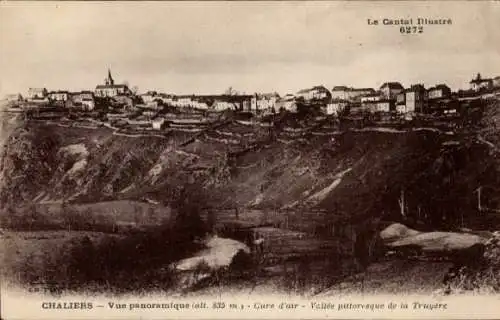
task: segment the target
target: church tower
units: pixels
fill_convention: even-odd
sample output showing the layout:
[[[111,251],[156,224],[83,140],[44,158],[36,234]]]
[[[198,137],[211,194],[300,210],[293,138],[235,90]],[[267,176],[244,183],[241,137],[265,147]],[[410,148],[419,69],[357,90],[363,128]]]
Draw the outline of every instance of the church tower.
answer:
[[[114,85],[114,81],[111,75],[111,72],[109,68],[108,69],[108,75],[106,79],[105,80],[105,85]]]

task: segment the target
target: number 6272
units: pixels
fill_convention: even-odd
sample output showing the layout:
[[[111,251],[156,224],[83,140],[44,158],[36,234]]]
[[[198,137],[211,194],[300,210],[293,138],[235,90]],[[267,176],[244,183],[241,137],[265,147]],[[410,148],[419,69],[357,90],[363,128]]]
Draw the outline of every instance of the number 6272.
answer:
[[[423,26],[403,26],[401,27],[400,28],[400,33],[404,34],[408,34],[423,33]]]

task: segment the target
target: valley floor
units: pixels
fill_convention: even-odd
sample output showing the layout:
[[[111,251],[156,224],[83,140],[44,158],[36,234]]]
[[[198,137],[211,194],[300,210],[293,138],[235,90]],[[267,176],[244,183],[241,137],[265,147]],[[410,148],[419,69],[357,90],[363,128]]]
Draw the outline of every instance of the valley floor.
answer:
[[[446,262],[416,261],[394,259],[371,264],[363,273],[345,270],[354,266],[348,262],[341,262],[342,268],[330,265],[321,259],[314,260],[305,269],[296,263],[283,264],[274,259],[270,259],[258,274],[244,279],[237,278],[226,279],[215,285],[209,285],[194,289],[185,290],[172,288],[164,290],[175,296],[212,296],[234,294],[256,296],[266,294],[317,296],[334,296],[354,294],[431,294],[443,289],[443,280],[445,275],[449,270],[452,264]],[[2,261],[2,277],[10,282],[16,283],[21,273],[29,271],[25,269],[30,266],[34,268],[46,259],[53,260],[57,258],[56,254],[64,247],[65,243],[87,236],[93,241],[99,241],[106,237],[117,237],[119,236],[95,232],[67,231],[52,231],[22,232],[4,231],[0,240],[0,261]],[[275,229],[273,233],[288,236],[288,240],[282,240],[282,244],[297,248],[298,233],[288,234],[284,231]],[[314,242],[306,241],[312,245],[302,253],[314,251]],[[284,249],[276,247],[275,255]],[[266,257],[272,256],[273,252],[266,252]],[[292,238],[296,239],[295,243],[289,242]]]

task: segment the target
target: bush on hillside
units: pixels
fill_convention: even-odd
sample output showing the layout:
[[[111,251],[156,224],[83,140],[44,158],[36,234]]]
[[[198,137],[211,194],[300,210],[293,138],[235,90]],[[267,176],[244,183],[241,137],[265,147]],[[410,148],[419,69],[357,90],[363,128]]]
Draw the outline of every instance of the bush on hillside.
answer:
[[[254,265],[255,263],[250,254],[245,252],[244,250],[240,249],[234,256],[229,267],[231,271],[241,275],[255,267]]]
[[[187,183],[174,191],[173,199],[170,204],[172,208],[175,212],[173,224],[173,228],[179,236],[181,241],[194,241],[202,238],[213,229],[213,225],[208,225],[208,223],[215,223],[215,219],[211,219],[207,222],[204,222],[201,217],[202,213],[206,208],[208,200],[202,187],[195,183]]]
[[[478,293],[500,293],[500,234],[496,233],[493,237],[488,240],[485,247],[484,257],[481,262],[476,264],[473,266],[462,266],[457,270],[448,284],[448,291],[455,293],[458,293],[470,291]]]

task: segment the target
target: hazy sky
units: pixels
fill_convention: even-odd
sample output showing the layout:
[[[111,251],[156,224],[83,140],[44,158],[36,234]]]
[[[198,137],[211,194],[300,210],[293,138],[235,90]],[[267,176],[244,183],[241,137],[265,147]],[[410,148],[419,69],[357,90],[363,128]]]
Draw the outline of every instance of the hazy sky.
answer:
[[[109,66],[117,82],[125,81],[142,91],[153,89],[174,93],[221,93],[229,86],[248,93],[259,91],[276,91],[283,94],[321,83],[330,89],[335,85],[378,87],[385,81],[400,81],[406,86],[420,82],[429,86],[446,81],[454,89],[467,87],[472,75],[478,72],[490,77],[500,75],[500,2],[401,2],[255,2],[175,2],[171,3],[153,2],[114,2],[0,3],[0,95],[15,92],[25,93],[28,87],[46,87],[50,89],[91,89],[103,81]],[[368,26],[367,19],[406,18],[452,18],[453,25],[426,26],[423,34],[401,35],[397,26]]]

